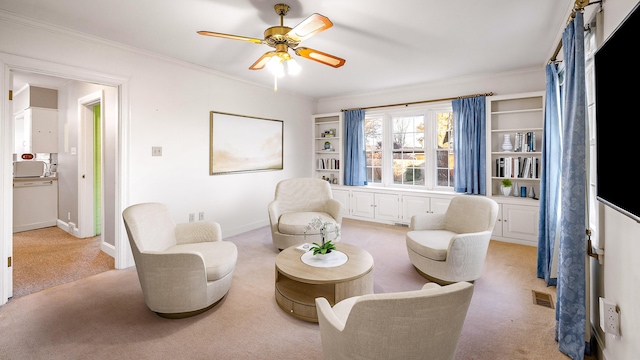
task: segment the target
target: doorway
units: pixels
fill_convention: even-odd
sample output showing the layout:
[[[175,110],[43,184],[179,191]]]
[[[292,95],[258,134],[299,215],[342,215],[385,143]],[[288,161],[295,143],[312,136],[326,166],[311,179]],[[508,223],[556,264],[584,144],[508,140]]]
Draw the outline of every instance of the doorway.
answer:
[[[116,229],[103,230],[104,225],[113,225],[114,221],[103,219],[110,214],[104,210],[105,205],[115,212],[115,197],[104,201],[104,176],[112,174],[115,183],[116,142],[112,137],[106,141],[102,138],[110,133],[105,130],[104,111],[116,113],[118,88],[12,70],[14,89],[26,81],[35,86],[55,88],[61,95],[58,101],[59,145],[56,156],[59,187],[58,221],[57,226],[14,234],[12,280],[17,287],[12,288],[12,296],[20,296],[115,268],[114,266]],[[112,104],[104,104],[106,93],[111,93]],[[105,154],[105,144],[112,153]],[[104,234],[111,234],[111,239],[105,239]],[[35,263],[43,266],[29,266]],[[110,161],[104,161],[105,156]],[[48,268],[43,272],[42,267]]]

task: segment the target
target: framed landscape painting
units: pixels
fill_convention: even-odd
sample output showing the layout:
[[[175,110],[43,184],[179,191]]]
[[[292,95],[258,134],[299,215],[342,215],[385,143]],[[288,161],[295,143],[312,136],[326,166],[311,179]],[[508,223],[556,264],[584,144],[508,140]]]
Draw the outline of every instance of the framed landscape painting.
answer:
[[[217,175],[249,172],[279,170],[283,170],[283,121],[212,111],[210,111],[210,175]]]

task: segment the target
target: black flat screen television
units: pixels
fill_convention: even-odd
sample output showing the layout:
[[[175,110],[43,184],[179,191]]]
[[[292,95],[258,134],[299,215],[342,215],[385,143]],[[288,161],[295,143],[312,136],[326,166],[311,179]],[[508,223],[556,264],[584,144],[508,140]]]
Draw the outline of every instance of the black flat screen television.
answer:
[[[636,191],[640,191],[640,183],[637,171],[640,167],[640,97],[640,62],[636,54],[638,39],[640,35],[640,4],[637,4],[611,35],[606,40],[594,55],[595,69],[596,152],[596,194],[599,201],[640,222],[640,197]]]

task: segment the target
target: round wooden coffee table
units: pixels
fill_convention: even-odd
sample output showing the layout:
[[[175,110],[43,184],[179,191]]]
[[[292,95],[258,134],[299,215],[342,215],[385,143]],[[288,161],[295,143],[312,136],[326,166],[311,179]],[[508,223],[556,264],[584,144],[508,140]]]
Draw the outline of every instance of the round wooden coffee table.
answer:
[[[306,321],[317,322],[317,313],[315,305],[315,297],[325,297],[332,306],[342,300],[350,297],[373,293],[373,279],[372,275],[373,263],[373,258],[368,252],[355,246],[341,243],[336,243],[337,250],[347,255],[348,259],[343,265],[331,267],[316,267],[305,264],[301,259],[304,251],[297,249],[295,245],[280,252],[276,258],[275,267],[275,295],[276,301],[280,308],[291,315]]]

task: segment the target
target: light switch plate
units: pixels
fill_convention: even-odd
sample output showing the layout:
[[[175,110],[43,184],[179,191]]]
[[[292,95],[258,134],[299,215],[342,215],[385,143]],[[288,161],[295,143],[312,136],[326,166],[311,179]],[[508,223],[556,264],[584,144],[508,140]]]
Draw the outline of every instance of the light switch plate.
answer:
[[[162,147],[157,146],[153,146],[155,147],[152,147],[152,156],[162,156]]]

